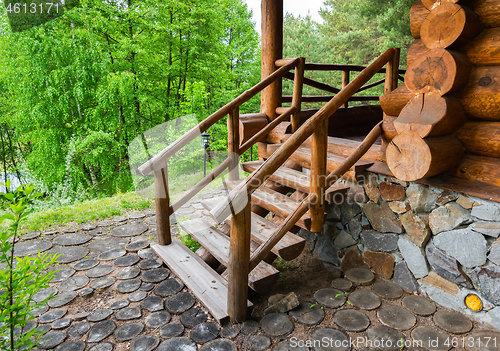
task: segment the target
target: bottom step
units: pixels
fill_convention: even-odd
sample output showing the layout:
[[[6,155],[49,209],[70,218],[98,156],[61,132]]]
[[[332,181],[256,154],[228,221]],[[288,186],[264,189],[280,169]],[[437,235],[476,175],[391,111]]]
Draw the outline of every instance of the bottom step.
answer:
[[[220,276],[211,268],[195,253],[194,253],[177,239],[173,239],[171,245],[153,245],[152,249],[161,259],[184,283],[191,291],[210,312],[215,319],[222,323],[228,321],[227,304],[228,290],[224,279]],[[252,303],[248,301],[248,307],[252,307]]]

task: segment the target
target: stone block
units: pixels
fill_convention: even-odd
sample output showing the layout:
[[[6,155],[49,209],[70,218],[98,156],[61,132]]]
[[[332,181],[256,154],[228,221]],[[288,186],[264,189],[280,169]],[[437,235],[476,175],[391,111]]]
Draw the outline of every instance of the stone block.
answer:
[[[348,222],[348,230],[354,239],[358,239],[361,232],[363,228],[362,227],[362,215],[358,215],[352,219]]]
[[[457,260],[449,256],[443,251],[435,247],[432,242],[427,245],[426,250],[426,256],[427,260],[431,266],[436,272],[440,276],[454,283],[470,288],[472,288],[472,284],[458,263]]]
[[[471,222],[471,216],[468,210],[465,209],[456,203],[452,202],[447,204],[432,211],[429,217],[429,224],[433,234],[437,234],[445,231],[449,231],[455,229],[461,225],[466,224]]]
[[[419,287],[417,281],[411,272],[406,265],[405,261],[400,261],[395,265],[394,272],[394,276],[393,281],[400,286],[405,290],[410,292],[415,293],[419,291]]]
[[[329,263],[333,265],[338,265],[338,255],[337,250],[332,242],[329,237],[329,236],[323,233],[321,233],[316,236],[318,236],[315,247],[313,252],[313,256],[324,262]]]
[[[362,212],[362,209],[360,205],[359,205],[355,202],[350,201],[346,201],[340,205],[341,219],[341,223],[345,225],[346,224],[353,218]]]
[[[376,180],[375,180],[371,177],[369,177],[363,186],[366,194],[370,200],[376,203],[378,203],[378,201],[380,197],[380,193]]]
[[[386,202],[384,202],[380,205],[373,202],[369,202],[363,206],[363,209],[367,218],[374,229],[380,232],[387,233],[402,233],[402,225],[398,218],[390,208]]]
[[[363,245],[367,248],[372,251],[387,252],[393,251],[398,249],[397,243],[400,235],[388,233],[382,233],[375,231],[363,231],[360,235]]]
[[[417,246],[422,247],[427,243],[431,235],[431,231],[429,227],[429,221],[427,216],[422,216],[416,215],[413,211],[409,211],[399,217],[400,220],[412,242],[416,244]]]
[[[478,204],[478,205],[473,207],[471,213],[471,215],[482,220],[491,221],[500,221],[500,209],[497,205],[493,205]]]
[[[441,205],[443,205],[449,203],[449,202],[457,200],[459,195],[456,193],[448,190],[444,190],[439,196],[436,201],[436,204]]]
[[[418,213],[423,212],[427,212],[427,202],[431,193],[430,189],[426,186],[421,184],[413,184],[406,189],[406,195],[411,207],[414,211]]]
[[[408,182],[400,180],[394,177],[390,176],[386,176],[386,181],[392,183],[398,184],[404,187],[408,187]]]
[[[299,306],[299,302],[295,292],[292,292],[278,301],[274,303],[268,308],[264,311],[265,316],[266,315],[272,313],[284,313],[289,311]]]
[[[464,195],[460,195],[456,201],[456,202],[464,208],[467,209],[472,209],[473,205],[473,201],[466,196]]]
[[[317,233],[314,233],[309,231],[305,229],[300,229],[297,235],[301,237],[306,240],[306,246],[308,250],[312,253],[314,250],[316,243],[317,237]],[[326,222],[325,225],[326,227]]]
[[[427,262],[423,253],[422,249],[409,240],[407,236],[401,236],[398,241],[398,247],[408,267],[415,277],[415,278],[419,279],[424,277],[429,274],[429,270],[427,264]]]
[[[498,306],[500,305],[500,267],[495,265],[495,266],[478,267],[473,271],[479,284],[479,289],[482,295],[489,301]]]
[[[392,211],[398,214],[402,214],[410,210],[411,208],[411,206],[409,202],[407,201],[393,201],[389,203],[389,206]]]
[[[371,250],[364,250],[363,255],[364,261],[369,265],[376,274],[385,279],[389,279],[392,277],[394,270],[395,260],[394,256],[388,253],[369,251]]]
[[[422,283],[420,286],[421,291],[427,295],[430,299],[446,308],[449,308],[454,310],[459,311],[463,305],[463,300],[459,301],[455,296],[447,292],[433,286]]]
[[[326,202],[325,206],[326,212],[326,219],[336,221],[340,221],[341,219],[341,205],[335,204],[333,204]]]
[[[405,199],[405,192],[404,188],[400,185],[387,182],[382,182],[379,184],[379,188],[381,196],[384,201],[401,201]]]
[[[334,241],[334,246],[339,250],[343,249],[356,244],[356,242],[351,235],[344,230],[342,230],[337,236]]]
[[[486,263],[486,256],[488,249],[487,242],[482,234],[473,231],[469,229],[460,229],[441,233],[434,237],[433,242],[436,247],[442,250],[455,259],[463,266],[467,268],[471,268],[483,265]]]
[[[490,252],[487,258],[492,262],[496,264],[496,265],[500,265],[500,240],[497,240],[496,242],[492,244],[490,248]]]
[[[475,222],[470,225],[469,228],[476,232],[492,237],[497,238],[500,236],[500,222]]]
[[[453,283],[446,279],[434,273],[430,273],[429,275],[417,281],[421,284],[426,284],[432,286],[441,290],[455,297],[459,292],[459,288],[457,284]]]
[[[346,251],[345,255],[342,260],[341,265],[341,269],[345,272],[350,269],[353,268],[369,268],[367,264],[365,263],[361,253],[357,246],[352,247]]]

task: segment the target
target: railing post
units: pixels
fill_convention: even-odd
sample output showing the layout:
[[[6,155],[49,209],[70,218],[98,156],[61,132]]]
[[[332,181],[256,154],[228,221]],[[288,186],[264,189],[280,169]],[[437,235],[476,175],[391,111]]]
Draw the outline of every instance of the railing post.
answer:
[[[172,241],[171,236],[169,215],[170,217],[168,185],[168,175],[167,166],[156,170],[154,170],[155,204],[156,212],[156,222],[157,240],[159,245],[169,245]]]
[[[320,232],[323,230],[325,205],[326,175],[327,151],[328,125],[328,117],[320,124],[320,127],[315,130],[312,135],[311,162],[311,175],[310,192],[317,194],[317,201],[311,205],[310,209],[311,225],[311,232]]]
[[[240,142],[239,137],[239,107],[235,107],[229,114],[227,119],[228,137],[228,156],[231,160],[228,169],[228,180],[238,180],[239,178],[239,146]]]
[[[387,94],[394,90],[398,87],[399,62],[400,58],[400,49],[395,47],[395,54],[393,58],[387,63],[386,68],[386,76],[384,88],[384,94]]]
[[[348,70],[343,70],[342,73],[342,89],[346,87],[349,84],[350,80],[350,71]],[[347,101],[340,107],[343,108],[348,108],[348,103]]]
[[[296,109],[292,117],[291,116],[292,134],[300,127],[300,119],[301,105],[303,90],[304,74],[305,62],[305,58],[301,57],[300,56],[300,60],[298,64],[295,69],[294,82],[292,102],[292,107],[295,107]]]
[[[228,312],[231,322],[238,323],[245,321],[247,313],[248,283],[248,279],[250,259],[251,207],[250,196],[248,196],[247,204],[241,212],[232,214],[231,222],[230,241],[230,248],[228,266],[228,300],[227,304]]]

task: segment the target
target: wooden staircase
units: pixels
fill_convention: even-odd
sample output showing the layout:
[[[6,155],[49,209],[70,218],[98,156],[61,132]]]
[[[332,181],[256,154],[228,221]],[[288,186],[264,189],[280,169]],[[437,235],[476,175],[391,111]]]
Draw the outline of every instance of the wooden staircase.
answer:
[[[220,275],[203,261],[199,256],[188,249],[180,241],[175,241],[175,245],[161,246],[154,246],[153,249],[162,259],[191,290],[210,311],[218,311],[213,316],[222,322],[229,316],[220,312],[220,306],[226,303],[227,291],[227,271]],[[283,220],[293,213],[300,202],[294,199],[292,195],[297,192],[307,195],[310,190],[310,178],[306,173],[282,166],[273,175],[269,177],[269,181],[285,186],[291,189],[288,195],[271,189],[264,184],[251,194],[252,205],[256,205],[269,211],[273,217]],[[221,264],[227,267],[229,258],[230,240],[229,226],[232,217],[228,216],[221,226],[214,226],[209,219],[198,219],[180,222],[180,227],[212,255]],[[259,293],[265,293],[275,284],[279,277],[279,271],[268,263],[261,261],[248,277],[248,286],[253,290]],[[299,256],[305,247],[305,240],[289,231],[270,251],[288,262]],[[252,212],[251,217],[251,252],[255,251],[260,245],[268,240],[274,231],[278,228],[277,224]],[[336,184],[330,188],[325,196],[326,201],[336,194],[346,195],[350,186]],[[205,282],[199,276],[219,277],[207,283],[218,286],[209,288],[220,292],[207,296],[207,292],[212,290],[199,289],[200,284]],[[206,210],[211,211],[226,197],[214,197],[200,202]],[[246,172],[254,173],[265,161],[253,161],[241,164],[241,168]],[[303,166],[310,165],[310,159],[311,151],[309,147],[299,148]],[[298,227],[310,230],[311,218],[306,214],[295,223]],[[223,183],[229,191],[234,189],[241,181],[227,181]],[[352,169],[370,166],[374,162],[360,161]],[[329,153],[329,157],[340,163],[346,159]],[[179,256],[187,263],[181,270],[179,266]],[[276,149],[281,145],[273,145]]]
[[[230,317],[232,322],[241,322],[246,319],[248,307],[252,305],[247,299],[248,286],[258,292],[265,292],[278,279],[279,273],[270,263],[277,256],[289,261],[299,256],[305,246],[305,240],[294,234],[296,226],[313,231],[322,231],[325,217],[324,208],[325,202],[339,194],[344,198],[349,186],[336,184],[341,176],[355,182],[372,163],[361,159],[381,135],[381,122],[374,127],[364,140],[340,156],[331,152],[337,147],[330,145],[327,131],[328,118],[342,106],[376,74],[381,72],[384,65],[391,64],[386,70],[386,86],[393,86],[397,78],[397,49],[389,49],[364,70],[321,109],[304,121],[300,120],[302,90],[305,62],[303,58],[277,60],[276,64],[279,68],[259,83],[210,116],[141,166],[138,171],[143,175],[154,174],[155,197],[158,244],[151,247],[221,324]],[[228,114],[228,158],[171,206],[168,191],[168,176],[167,161],[173,155]],[[200,257],[171,236],[169,216],[227,169],[229,180],[224,183],[229,192],[227,196],[205,200],[202,205],[209,211],[215,223],[210,218],[187,221],[179,225],[204,247],[207,261],[216,260],[227,268],[221,276]],[[291,69],[295,69],[294,82],[294,95],[291,108],[276,108],[276,116],[264,115],[269,121],[257,132],[241,138],[239,106],[286,75]],[[268,145],[269,156],[264,160],[241,164],[243,170],[251,173],[247,179],[238,179],[239,156],[255,144],[264,141],[273,129],[290,119],[291,134],[284,139],[282,145]],[[310,175],[288,167],[291,163],[311,170]]]

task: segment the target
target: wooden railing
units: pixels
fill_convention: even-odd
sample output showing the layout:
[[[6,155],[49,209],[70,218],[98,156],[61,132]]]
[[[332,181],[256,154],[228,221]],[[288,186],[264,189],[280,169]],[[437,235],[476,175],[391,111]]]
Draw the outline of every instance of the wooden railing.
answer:
[[[341,89],[309,78],[304,78],[303,83],[314,88],[331,93],[336,94],[348,85],[350,81],[351,72],[360,72],[364,70],[365,66],[316,63],[305,63],[304,68],[305,71],[342,71],[342,84]],[[399,49],[396,49],[395,60],[390,62],[387,68],[380,69],[377,73],[388,75],[389,71],[394,80],[392,83],[396,88],[399,80],[403,81],[405,79],[399,75],[404,74],[405,70],[399,70]],[[333,95],[327,96],[319,95],[313,96],[307,95],[302,97],[302,103],[318,103],[330,101],[334,97]],[[373,88],[380,85],[385,84],[387,89],[387,79],[384,78],[377,81],[364,85],[358,89],[357,93]],[[372,96],[351,96],[348,101],[378,101],[380,96],[374,95]],[[281,59],[276,62],[277,67],[281,67],[294,59]],[[292,96],[285,95],[281,97],[283,103],[288,103],[292,102]],[[294,74],[290,72],[284,75],[284,78],[294,80]],[[340,107],[345,108],[349,106],[347,102]]]
[[[300,77],[303,73],[304,58],[297,58],[291,60],[266,78],[208,117],[138,168],[139,172],[144,176],[154,172],[155,199],[157,232],[158,244],[163,245],[170,245],[171,239],[169,216],[178,208],[186,203],[212,181],[229,168],[229,179],[237,179],[238,169],[238,158],[253,145],[264,138],[273,128],[283,121],[291,117],[300,119],[300,100],[300,96],[296,98],[294,106],[285,111],[242,145],[240,147],[239,136],[239,107],[274,82],[282,77],[292,69],[296,70],[296,82],[300,85]],[[168,189],[168,172],[167,165],[169,158],[221,119],[228,114],[228,157],[216,168],[175,202],[171,206]],[[302,88],[296,90],[301,94]]]
[[[381,134],[380,123],[376,126],[356,151],[336,170],[326,177],[326,164],[327,128],[328,118],[343,105],[378,72],[388,63],[385,82],[387,89],[395,88],[397,83],[399,55],[397,49],[389,49],[370,65],[363,70],[353,81],[349,83],[341,90],[324,106],[301,126],[256,170],[229,193],[225,201],[222,201],[210,212],[219,224],[232,214],[231,227],[231,241],[229,263],[229,277],[228,312],[232,321],[243,321],[246,316],[246,306],[248,273],[257,266],[277,243],[307,211],[311,209],[312,231],[318,231],[322,229],[324,212],[324,192],[361,157]],[[310,193],[274,232],[269,240],[263,243],[250,258],[250,195],[270,176],[289,159],[289,158],[302,144],[312,134],[311,167],[311,186]],[[284,60],[278,60],[277,65],[290,64]]]

